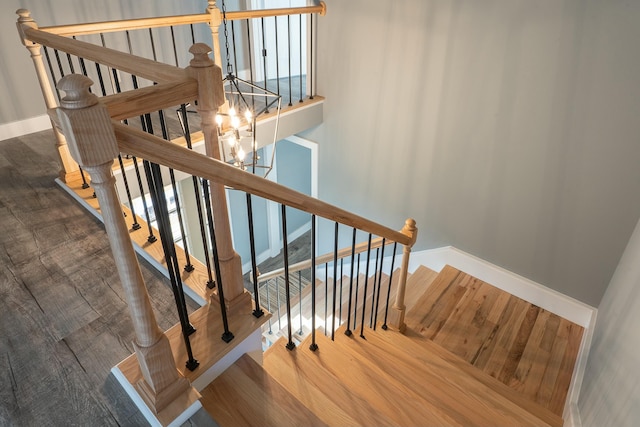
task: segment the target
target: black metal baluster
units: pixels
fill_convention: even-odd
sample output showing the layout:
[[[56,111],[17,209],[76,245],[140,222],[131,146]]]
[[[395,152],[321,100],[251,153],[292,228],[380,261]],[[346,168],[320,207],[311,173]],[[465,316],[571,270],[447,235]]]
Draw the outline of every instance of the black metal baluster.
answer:
[[[347,321],[346,325],[345,335],[350,336],[353,334],[350,328],[351,320],[352,297],[354,273],[355,253],[356,229],[354,226],[353,230],[352,243],[351,262],[350,275],[349,294],[347,316]]]
[[[261,18],[262,42],[262,52],[263,62],[264,84],[264,88],[265,92],[268,91],[267,86],[267,63],[266,65],[267,57],[267,53],[265,36],[264,23],[264,17]],[[269,101],[267,96],[265,96],[265,102],[266,108],[265,112],[268,113],[268,109]]]
[[[392,285],[392,281],[394,269],[395,257],[396,259],[397,242],[394,243],[393,252],[391,266],[389,281],[389,285],[387,291],[385,310],[384,323],[383,321],[382,329],[386,330],[388,328],[387,323],[388,313],[390,294],[390,290]]]
[[[363,303],[361,323],[361,328],[360,337],[365,339],[364,332],[366,306],[367,289],[369,277],[368,272],[369,274],[369,269],[371,250],[371,243],[372,237],[371,233],[369,233],[367,249],[367,256],[365,274],[365,279],[363,297]]]
[[[202,185],[206,208],[207,219],[209,231],[209,236],[211,241],[213,254],[214,265],[216,277],[219,301],[224,330],[224,332],[221,337],[224,342],[230,342],[234,337],[234,336],[229,329],[223,286],[221,276],[220,267],[215,234],[212,208],[209,190],[209,181],[202,179]]]
[[[283,203],[281,206],[282,220],[283,251],[283,253],[285,280],[286,302],[287,319],[288,337],[288,342],[286,345],[287,350],[292,350],[296,347],[292,340],[292,328],[290,292],[290,285],[289,270],[287,233],[286,218],[286,207]]]
[[[275,41],[275,47],[276,69],[276,88],[277,88],[276,92],[279,96],[280,94],[280,85],[279,62],[279,54],[278,37],[278,33],[277,16],[274,16]]]
[[[238,66],[237,53],[235,37],[234,21],[231,21],[232,42],[233,52],[234,63],[233,65],[235,70],[237,75],[238,71]]]
[[[357,319],[358,297],[359,280],[360,262],[360,253],[358,253],[357,258],[357,269],[356,276],[355,297],[353,315],[354,317],[353,328],[355,331],[357,324]]]
[[[335,318],[336,310],[337,274],[337,263],[338,241],[338,236],[339,226],[338,222],[335,222],[334,245],[333,271],[333,287],[332,310],[332,322],[331,339],[334,340],[335,336]]]
[[[195,44],[195,39],[194,28],[193,24],[189,24],[190,26],[190,31],[192,42],[192,44]]]
[[[56,77],[54,69],[51,60],[48,48],[46,48],[48,47],[43,45],[43,48],[47,64],[48,64],[49,71],[52,79],[54,83],[60,80],[56,78]],[[60,102],[61,96],[56,84],[53,84],[54,89],[55,89],[58,101]]]
[[[310,59],[309,64],[310,62],[310,69],[306,71],[310,81],[310,85],[309,86],[310,90],[309,99],[313,99],[313,79],[314,69],[315,63],[313,53],[313,14],[310,14],[310,53],[309,57]]]
[[[311,306],[312,324],[311,330],[312,337],[312,341],[310,347],[311,352],[317,350],[318,346],[316,343],[316,216],[312,214],[311,221],[312,221],[311,228],[312,239],[311,242],[311,257],[312,261],[311,272],[311,282],[312,290],[311,288],[312,308]]]
[[[79,170],[81,177],[82,181],[82,185],[81,187],[82,189],[86,189],[90,187],[88,183],[87,182],[84,171],[79,165]]]
[[[378,265],[380,250],[378,247],[376,250],[376,260],[374,270],[374,278],[371,302],[370,320],[369,327],[372,328],[374,312],[375,299],[376,291],[379,287],[380,283],[380,278],[378,275]]]
[[[257,267],[257,262],[255,250],[255,240],[253,220],[253,214],[251,194],[246,192],[246,200],[248,217],[250,250],[252,269],[252,275],[254,290],[254,297],[255,307],[252,314],[257,318],[261,317],[264,313],[260,305],[259,300],[258,274]]]
[[[250,27],[250,23],[248,19],[246,20],[247,32],[248,56],[249,62],[250,82],[252,85],[250,85],[251,93],[254,93],[254,87],[252,86],[254,83],[254,77],[252,59],[251,44]],[[252,104],[252,108],[255,112],[255,96],[251,96]]]
[[[303,84],[302,80],[303,72],[303,50],[302,41],[303,43],[302,34],[302,14],[300,14],[299,17],[300,25],[299,30],[299,34],[300,56],[300,69],[299,79],[300,97],[299,102],[302,103],[303,101],[303,88],[302,90]]]
[[[198,215],[201,236],[203,247],[205,262],[207,270],[208,278],[206,285],[208,289],[213,289],[216,285],[213,279],[209,251],[209,245],[207,239],[202,206],[202,197],[199,188],[198,179],[196,176],[192,176],[192,180],[195,196],[196,204],[196,208]],[[186,106],[185,104],[181,104],[180,111],[182,118],[182,123],[184,127],[184,134],[187,146],[188,149],[192,149],[192,144],[187,113]]]
[[[59,52],[57,49],[53,49],[55,58],[56,58],[57,64],[62,78],[63,76],[64,78],[65,74],[62,64],[59,54]]]
[[[75,73],[75,67],[74,67],[71,55],[68,53],[66,53],[67,60],[69,65],[70,73],[73,74]]]
[[[168,210],[160,168],[158,164],[151,164],[144,159],[143,164],[149,186],[151,199],[155,207],[156,219],[163,249],[170,281],[174,295],[175,301],[179,316],[188,357],[186,364],[187,368],[192,371],[198,367],[199,363],[193,356],[189,336],[197,330],[190,324],[180,276],[178,262],[171,227]]]
[[[287,15],[287,20],[288,34],[287,38],[288,46],[288,69],[289,97],[289,101],[288,106],[292,106],[292,87],[291,64],[292,59],[291,54],[291,38],[290,19],[290,15]]]
[[[377,294],[375,300],[375,311],[373,321],[373,330],[376,331],[376,326],[379,307],[379,302],[381,286],[381,282],[383,271],[384,255],[386,240],[386,238],[383,238],[382,243],[381,250],[379,276],[379,281],[377,290]]]

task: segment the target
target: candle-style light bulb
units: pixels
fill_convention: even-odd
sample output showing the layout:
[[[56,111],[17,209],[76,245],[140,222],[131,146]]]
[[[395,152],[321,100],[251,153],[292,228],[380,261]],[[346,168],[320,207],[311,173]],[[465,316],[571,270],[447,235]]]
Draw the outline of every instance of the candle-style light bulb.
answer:
[[[218,136],[222,136],[222,128],[223,118],[220,114],[216,114],[215,119],[216,125],[217,123]]]
[[[245,158],[246,154],[242,147],[240,147],[237,152],[237,157],[240,162],[243,162]]]
[[[239,117],[234,115],[234,116],[231,117],[231,124],[234,129],[238,129],[240,125],[240,121]]]
[[[247,109],[244,114],[248,127],[248,131],[251,132],[252,130],[252,120],[253,116],[251,110]]]

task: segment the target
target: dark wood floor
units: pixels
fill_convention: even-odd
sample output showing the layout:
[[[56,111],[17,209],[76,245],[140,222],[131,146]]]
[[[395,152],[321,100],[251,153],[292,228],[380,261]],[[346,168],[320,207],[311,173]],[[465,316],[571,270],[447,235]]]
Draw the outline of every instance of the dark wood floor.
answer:
[[[110,373],[110,369],[132,352],[133,332],[121,285],[115,271],[113,258],[102,225],[53,183],[58,171],[52,133],[46,131],[0,142],[0,426],[61,426],[76,425],[89,426],[146,425],[145,420]],[[165,329],[178,322],[169,283],[141,260],[143,275],[147,284],[160,326]],[[191,310],[196,308],[195,304],[189,303]]]

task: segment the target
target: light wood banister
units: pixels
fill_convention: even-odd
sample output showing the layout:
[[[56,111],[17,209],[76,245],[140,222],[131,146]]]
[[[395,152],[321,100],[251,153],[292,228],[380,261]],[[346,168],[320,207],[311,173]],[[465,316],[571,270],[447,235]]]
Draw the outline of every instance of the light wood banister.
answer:
[[[207,23],[211,20],[211,15],[207,13],[199,14],[168,16],[161,17],[132,19],[116,21],[105,21],[88,23],[41,27],[40,29],[49,33],[65,37],[130,30],[134,30],[192,24]],[[320,4],[315,6],[289,8],[269,9],[246,11],[227,11],[227,20],[238,20],[265,17],[317,13],[324,16],[326,10],[326,6],[324,2],[320,2]]]
[[[81,41],[68,38],[31,28],[24,31],[25,35],[30,41],[90,60],[158,83],[164,83],[187,79],[188,75],[184,69],[108,48]]]
[[[289,267],[289,271],[290,273],[310,268],[312,265],[311,258],[291,265]],[[261,282],[280,276],[284,274],[284,268],[280,268],[260,275],[259,274],[258,281]],[[316,265],[326,263],[332,261],[334,258],[333,251],[320,256],[316,257]],[[353,253],[358,254],[366,251],[368,246],[368,242],[363,242],[356,245]],[[352,254],[352,249],[348,247],[338,251],[337,259],[348,257]],[[371,249],[382,247],[382,240],[384,239],[379,237],[371,240]],[[392,241],[387,241],[384,245],[389,245],[395,243]]]
[[[196,79],[188,79],[170,83],[165,83],[105,96],[101,98],[101,102],[106,106],[112,119],[120,120],[126,119],[150,112],[191,102],[198,98],[198,85]]]
[[[266,180],[222,162],[183,148],[162,139],[119,123],[114,121],[113,125],[121,151],[156,163],[235,188],[312,214],[386,238],[404,245],[413,244],[413,236],[384,226],[322,201],[298,192],[276,183]]]

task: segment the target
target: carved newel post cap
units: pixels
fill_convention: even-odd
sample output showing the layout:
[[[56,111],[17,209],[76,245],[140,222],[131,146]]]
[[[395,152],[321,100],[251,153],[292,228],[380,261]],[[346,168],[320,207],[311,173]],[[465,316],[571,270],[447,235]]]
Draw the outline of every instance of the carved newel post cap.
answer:
[[[83,75],[71,74],[62,78],[57,84],[57,88],[65,92],[65,96],[61,100],[61,107],[56,110],[60,125],[67,140],[70,153],[74,160],[83,167],[96,166],[112,162],[117,156],[119,151],[109,113],[104,105],[100,104],[97,96],[89,92],[89,88],[93,83],[91,79]]]
[[[208,67],[214,64],[214,61],[208,56],[212,51],[211,47],[204,43],[195,43],[190,47],[189,51],[193,56],[190,62],[190,66],[195,68]]]
[[[31,12],[27,9],[21,8],[16,11],[16,14],[19,15],[18,22],[32,22],[34,21],[32,17],[31,16]]]
[[[68,109],[77,109],[89,107],[98,103],[98,99],[96,95],[90,93],[89,88],[93,85],[93,81],[90,78],[80,74],[69,74],[61,79],[57,84],[57,88],[65,92],[65,96],[61,100],[61,107]]]

